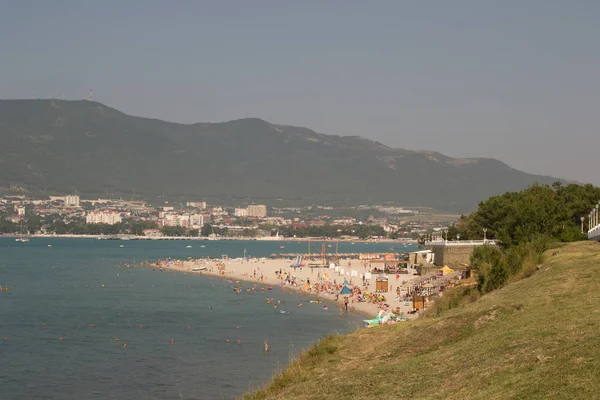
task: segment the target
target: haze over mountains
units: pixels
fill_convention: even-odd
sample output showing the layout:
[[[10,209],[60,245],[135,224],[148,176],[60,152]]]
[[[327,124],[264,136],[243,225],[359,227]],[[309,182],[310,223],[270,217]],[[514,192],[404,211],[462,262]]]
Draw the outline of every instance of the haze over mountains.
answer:
[[[18,186],[33,192],[79,193],[83,196],[133,195],[151,200],[162,198],[217,199],[234,198],[264,202],[278,198],[298,203],[344,202],[349,204],[382,203],[388,202],[409,206],[427,206],[449,211],[467,212],[475,208],[479,201],[506,191],[522,189],[535,182],[550,183],[558,179],[518,171],[497,160],[480,158],[456,159],[434,152],[394,149],[362,137],[343,137],[317,133],[306,128],[278,125],[252,118],[219,123],[199,123],[187,125],[131,116],[96,102],[53,100],[0,100],[0,187]]]

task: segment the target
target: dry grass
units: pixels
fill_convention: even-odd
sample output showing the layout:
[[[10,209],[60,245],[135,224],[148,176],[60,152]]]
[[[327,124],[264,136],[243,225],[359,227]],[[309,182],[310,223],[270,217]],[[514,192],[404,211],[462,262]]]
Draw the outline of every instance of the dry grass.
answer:
[[[410,323],[359,330],[347,336],[330,336],[302,355],[264,389],[246,395],[246,399],[358,399],[371,398],[394,399],[400,398],[423,399],[499,399],[596,398],[600,392],[600,339],[600,243],[580,242],[563,247],[555,256],[548,254],[544,266],[529,278],[514,282],[471,303],[467,302],[444,312],[438,317],[423,318]]]

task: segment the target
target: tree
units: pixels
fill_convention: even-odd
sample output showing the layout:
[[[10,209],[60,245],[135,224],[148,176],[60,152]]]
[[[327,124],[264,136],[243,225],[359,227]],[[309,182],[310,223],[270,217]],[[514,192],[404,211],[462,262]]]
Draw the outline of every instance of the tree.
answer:
[[[165,226],[161,228],[161,232],[166,236],[184,236],[186,232],[185,228],[181,226]]]
[[[600,198],[600,188],[589,185],[579,185],[571,184],[564,186],[556,182],[553,186],[543,185],[534,185],[520,192],[511,192],[496,196],[480,203],[478,210],[467,216],[463,216],[451,227],[449,232],[460,233],[462,237],[469,239],[479,238],[483,228],[487,228],[487,238],[499,240],[501,247],[484,246],[475,249],[471,257],[471,265],[477,269],[478,288],[484,293],[500,287],[513,275],[529,276],[542,260],[542,255],[550,246],[553,241],[572,241],[585,239],[580,227],[581,217],[585,217]]]
[[[205,223],[202,227],[200,231],[200,235],[206,237],[213,233],[213,229],[210,223]]]

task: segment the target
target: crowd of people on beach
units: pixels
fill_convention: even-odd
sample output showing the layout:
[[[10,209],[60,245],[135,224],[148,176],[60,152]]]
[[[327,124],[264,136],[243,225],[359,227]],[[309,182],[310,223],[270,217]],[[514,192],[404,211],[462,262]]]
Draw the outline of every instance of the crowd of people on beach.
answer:
[[[342,304],[340,308],[346,311],[354,309],[353,305],[359,303],[369,303],[377,306],[378,310],[389,310],[390,308],[385,295],[368,291],[368,283],[362,274],[361,279],[362,287],[352,279],[341,282],[335,277],[331,276],[329,271],[317,271],[313,279],[309,277],[302,277],[297,274],[295,269],[281,268],[274,271],[278,286],[290,288],[298,291],[302,294],[313,295],[328,298],[340,303],[340,293],[345,287],[351,291],[341,298]],[[200,259],[188,261],[194,265],[208,265],[206,272],[225,276],[232,271],[227,271],[227,264],[222,259]],[[252,280],[262,283],[267,283],[267,271],[262,269],[259,261],[255,260],[256,267],[250,272],[243,273],[245,279]],[[168,258],[163,260],[157,260],[155,266],[160,268],[173,267],[177,269],[185,269],[186,262],[179,260]],[[246,291],[256,291],[255,285],[251,288],[247,288]]]
[[[405,280],[399,281],[400,275],[396,274],[395,286],[390,285],[388,290],[383,292],[377,292],[370,289],[370,283],[367,277],[365,264],[365,273],[358,276],[339,275],[330,269],[310,268],[310,272],[302,271],[302,267],[280,267],[274,270],[272,266],[263,266],[266,260],[258,259],[243,259],[234,261],[252,265],[251,269],[246,267],[243,273],[238,270],[238,276],[244,276],[241,279],[267,284],[275,284],[283,290],[287,288],[296,290],[302,294],[311,295],[329,299],[340,303],[340,309],[346,311],[355,309],[357,305],[366,303],[372,305],[372,309],[401,314],[403,310],[407,311],[412,304],[411,299],[413,295],[426,295],[425,303],[428,303],[431,285],[441,283],[436,273],[415,277],[411,280]],[[235,260],[212,259],[205,258],[185,261],[168,258],[163,260],[157,260],[155,265],[159,267],[188,270],[198,272],[198,265],[205,265],[208,273],[232,277],[236,275],[232,262]],[[435,286],[437,294],[441,293],[439,286]],[[253,291],[257,288],[253,286],[245,291]],[[443,281],[449,281],[451,277],[447,277]],[[392,297],[388,300],[390,293]]]

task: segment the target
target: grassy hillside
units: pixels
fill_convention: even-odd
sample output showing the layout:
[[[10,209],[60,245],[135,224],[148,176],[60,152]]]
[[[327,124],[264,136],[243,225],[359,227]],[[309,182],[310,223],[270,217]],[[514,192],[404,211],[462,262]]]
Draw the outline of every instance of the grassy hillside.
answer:
[[[263,202],[280,198],[300,204],[339,202],[346,204],[368,204],[388,202],[405,205],[433,207],[447,211],[465,212],[474,209],[481,200],[507,191],[523,189],[534,182],[553,183],[554,178],[532,175],[516,170],[497,160],[480,158],[456,159],[433,152],[394,149],[364,138],[320,134],[308,129],[274,124],[254,118],[218,123],[179,124],[127,115],[100,103],[84,101],[40,100],[0,100],[0,187],[15,187],[44,194],[65,193],[107,197],[111,194],[157,200],[205,199],[209,201],[229,199]]]
[[[441,316],[424,318],[411,323],[360,330],[350,335],[329,337],[305,353],[283,373],[275,378],[269,386],[245,397],[249,399],[358,399],[371,398],[394,399],[399,398],[422,399],[582,399],[599,398],[600,387],[600,244],[593,242],[578,242],[561,247],[556,255],[548,254],[542,268],[532,277],[512,283],[465,306],[445,312]]]

